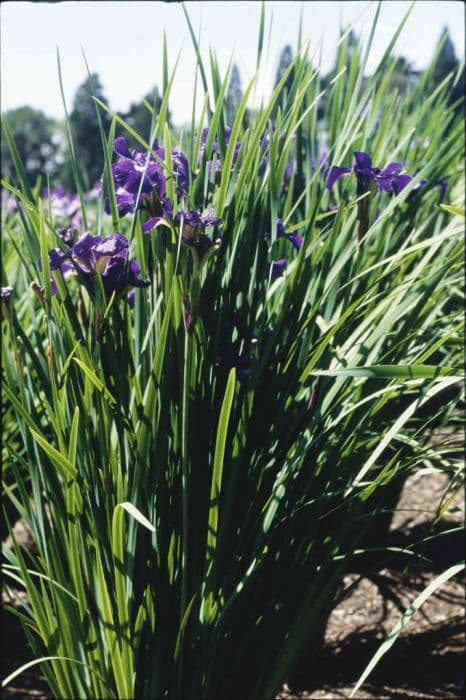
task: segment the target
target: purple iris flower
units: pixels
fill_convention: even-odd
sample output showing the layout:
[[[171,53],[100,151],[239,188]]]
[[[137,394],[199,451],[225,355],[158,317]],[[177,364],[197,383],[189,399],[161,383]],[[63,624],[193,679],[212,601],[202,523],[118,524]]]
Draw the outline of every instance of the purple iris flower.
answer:
[[[137,196],[124,190],[124,188],[120,187],[115,190],[115,194],[118,211],[119,215],[123,216],[128,213],[131,213],[135,210]],[[105,212],[110,215],[111,212],[109,199],[108,195],[105,200]]]
[[[133,212],[136,206],[138,193],[140,192],[138,204],[140,207],[147,206],[150,199],[154,200],[149,207],[155,206],[162,211],[171,204],[166,196],[166,177],[161,163],[151,155],[136,149],[129,151],[125,137],[118,137],[114,143],[114,151],[121,159],[112,165],[112,174],[115,185],[115,195],[120,216]],[[165,155],[164,149],[159,147],[155,139],[151,148],[162,161]],[[110,204],[108,195],[105,201],[105,211],[110,214]]]
[[[76,242],[78,235],[78,230],[74,227],[70,226],[70,227],[56,229],[57,234],[63,241],[66,245],[71,246]]]
[[[188,160],[185,154],[184,155],[179,147],[175,147],[172,152],[173,173],[176,180],[178,193],[181,194],[188,191],[190,181],[194,180],[196,176],[190,169]]]
[[[201,164],[205,151],[209,131],[209,127],[205,127],[202,131],[198,156],[198,164]],[[222,165],[221,161],[218,157],[214,160],[208,160],[206,165],[209,177],[214,169],[216,179],[218,179]],[[241,142],[237,139],[234,149],[232,163],[232,169],[235,167],[241,146]],[[213,155],[220,156],[220,149],[218,140],[216,137],[213,141],[211,149]],[[225,125],[224,133],[226,146],[228,146],[231,136],[231,127]]]
[[[284,238],[290,241],[295,249],[295,250],[299,251],[302,246],[304,239],[302,235],[296,234],[286,233],[284,225],[282,219],[277,219],[277,238]]]
[[[271,280],[275,280],[283,276],[287,265],[287,260],[284,258],[272,262],[271,271]]]
[[[328,176],[326,187],[330,191],[338,179],[353,172],[356,176],[358,184],[358,193],[362,194],[369,191],[371,184],[374,182],[378,189],[387,192],[391,191],[394,187],[398,187],[400,191],[407,184],[406,175],[400,175],[400,170],[404,167],[404,163],[398,162],[392,162],[382,169],[372,166],[372,157],[363,152],[354,152],[355,160],[352,168],[335,166],[332,167]]]
[[[143,280],[140,275],[140,268],[136,261],[130,261],[128,255],[128,241],[126,237],[117,232],[107,237],[93,236],[89,233],[83,234],[67,252],[59,248],[53,250],[49,252],[50,271],[60,269],[64,276],[72,272],[78,272],[90,293],[93,293],[96,276],[100,274],[106,294],[124,291],[130,287],[146,287],[150,281]],[[51,292],[55,293],[56,289],[54,284]]]
[[[215,215],[214,209],[210,209],[202,214],[196,211],[189,211],[182,214],[178,214],[175,218],[175,223],[183,225],[182,233],[183,239],[192,239],[206,227],[209,226],[215,227],[221,224],[223,220]]]
[[[43,191],[43,197],[49,199],[50,201],[52,215],[60,219],[68,219],[71,225],[78,227],[82,225],[82,219],[79,213],[81,206],[80,200],[78,194],[67,194],[65,186],[60,186],[51,191],[47,186]]]
[[[187,238],[192,237],[199,231],[207,226],[216,226],[222,223],[222,219],[217,218],[212,209],[202,214],[196,211],[176,214],[175,223],[180,224],[183,220],[183,236]],[[143,230],[146,234],[155,228],[164,225],[169,225],[169,219],[172,218],[173,212],[171,211],[168,216],[161,216],[151,217],[143,226]]]
[[[73,265],[69,258],[69,254],[60,248],[57,248],[49,251],[49,267],[50,271],[60,269],[64,275],[70,272],[74,269]],[[41,269],[41,261],[39,261],[39,266]]]
[[[204,265],[213,253],[220,248],[221,243],[220,239],[212,239],[203,233],[201,233],[195,238],[182,238],[182,242],[192,250],[198,268]]]
[[[135,149],[130,152],[124,137],[118,137],[114,143],[114,151],[121,159],[112,165],[112,172],[115,184],[117,188],[121,188],[127,192],[136,195],[141,188],[141,194],[150,194],[154,187],[165,187],[165,180],[161,164],[151,155]],[[164,156],[164,149],[158,148],[157,142],[154,142],[153,147],[154,152],[163,160]]]
[[[407,174],[403,174],[397,176],[392,183],[393,192],[397,195],[410,183],[413,178]],[[412,189],[407,199],[412,201],[417,193],[424,185],[428,181],[422,181]]]
[[[214,210],[210,209],[202,214],[196,211],[190,211],[182,214],[178,214],[175,218],[175,223],[182,225],[182,243],[190,248],[193,254],[195,264],[199,270],[207,261],[214,252],[220,248],[221,243],[221,239],[212,239],[204,233],[204,229],[208,226],[217,227],[222,223],[222,219],[216,216]]]

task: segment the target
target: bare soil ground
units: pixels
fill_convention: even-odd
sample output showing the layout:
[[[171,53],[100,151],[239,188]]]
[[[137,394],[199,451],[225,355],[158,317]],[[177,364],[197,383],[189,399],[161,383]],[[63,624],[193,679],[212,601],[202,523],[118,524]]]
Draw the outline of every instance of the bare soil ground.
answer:
[[[348,698],[355,683],[381,642],[420,592],[440,573],[464,557],[464,535],[460,534],[431,539],[425,554],[434,564],[418,570],[405,569],[406,559],[394,556],[382,570],[372,569],[367,561],[361,564],[361,572],[355,571],[344,578],[345,587],[353,588],[332,613],[327,627],[324,646],[317,655],[304,654],[295,671],[284,686],[276,700],[307,700]],[[380,662],[356,696],[373,700],[396,699],[444,700],[464,697],[465,607],[464,580],[457,577],[442,586],[413,617],[393,646]],[[445,490],[446,479],[442,475],[421,473],[406,481],[392,527],[390,545],[403,547],[430,534],[429,523]],[[1,674],[2,678],[16,668],[31,659],[21,628],[12,614],[3,612]],[[51,697],[36,666],[24,673],[3,690],[4,697],[13,700],[47,700]],[[436,533],[456,527],[463,522],[459,507],[461,499],[457,499],[451,511],[437,528]]]

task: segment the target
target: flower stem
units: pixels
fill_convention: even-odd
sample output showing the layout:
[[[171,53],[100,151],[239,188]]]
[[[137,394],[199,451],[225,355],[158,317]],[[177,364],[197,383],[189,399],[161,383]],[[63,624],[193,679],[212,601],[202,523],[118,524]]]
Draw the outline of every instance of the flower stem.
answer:
[[[361,242],[369,227],[369,197],[366,197],[358,203],[358,216],[357,239],[358,243]]]

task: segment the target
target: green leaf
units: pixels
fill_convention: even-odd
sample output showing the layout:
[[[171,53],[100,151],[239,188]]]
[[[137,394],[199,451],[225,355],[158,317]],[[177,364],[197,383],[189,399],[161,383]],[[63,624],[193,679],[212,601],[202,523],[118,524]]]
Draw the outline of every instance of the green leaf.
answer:
[[[101,380],[97,377],[94,371],[90,368],[83,362],[77,358],[73,357],[73,361],[79,366],[91,382],[104,397],[112,404],[116,404],[116,400],[105,386]]]
[[[77,476],[77,471],[73,464],[57,450],[46,441],[41,435],[31,428],[30,431],[36,441],[42,448],[50,458],[63,478],[65,479],[74,478]]]
[[[463,208],[458,207],[450,205],[442,204],[440,204],[440,207],[447,212],[464,218],[465,216],[465,209]]]
[[[45,656],[28,662],[19,667],[2,681],[1,687],[6,687],[13,680],[22,673],[35,665],[49,661],[56,660],[71,662],[88,668],[92,673],[97,675],[105,685],[105,679],[101,676],[90,666],[76,659],[62,656]]]
[[[232,368],[229,374],[221,409],[218,423],[210,495],[209,524],[208,528],[207,547],[215,549],[218,520],[218,502],[221,490],[223,467],[227,434],[230,416],[235,389],[236,377],[236,369]]]
[[[142,525],[151,532],[155,532],[155,528],[145,516],[132,504],[128,502],[122,502],[115,507],[117,508],[121,508],[125,510],[131,517]]]
[[[73,418],[70,434],[69,442],[68,459],[71,464],[75,466],[76,462],[77,442],[78,438],[79,422],[79,406],[76,406]]]
[[[418,410],[426,403],[439,393],[456,383],[462,378],[453,377],[444,379],[433,385],[425,394],[422,399],[418,398],[408,406],[395,421],[391,427],[371,454],[355,477],[351,484],[344,493],[345,498],[351,492],[375,463],[384,450],[394,437],[414,414]]]
[[[232,129],[222,170],[222,174],[216,207],[216,215],[222,217],[231,176],[231,168],[236,144],[242,125],[244,115],[251,90],[257,77],[253,76],[238,107]]]
[[[329,370],[314,370],[309,372],[310,375],[332,376],[365,377],[383,378],[390,379],[394,378],[409,379],[433,379],[438,377],[449,376],[462,377],[461,369],[457,368],[446,367],[431,365],[371,365],[373,366],[352,367],[348,367]]]

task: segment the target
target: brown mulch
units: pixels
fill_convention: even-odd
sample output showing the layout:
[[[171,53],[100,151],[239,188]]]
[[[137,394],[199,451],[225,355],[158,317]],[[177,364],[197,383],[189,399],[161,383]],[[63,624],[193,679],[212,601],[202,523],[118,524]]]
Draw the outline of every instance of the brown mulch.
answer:
[[[347,575],[344,580],[345,588],[352,586],[351,591],[331,614],[325,636],[325,644],[317,655],[304,654],[296,669],[278,696],[277,700],[307,700],[348,698],[357,680],[382,641],[416,597],[438,575],[464,556],[464,538],[461,533],[432,539],[424,553],[434,564],[418,570],[405,568],[407,558],[391,559],[385,568],[372,571],[365,561],[361,566],[361,573],[355,572]],[[464,697],[465,607],[464,580],[456,577],[443,585],[412,618],[392,647],[379,663],[355,698],[378,700],[391,699],[444,700]],[[439,473],[419,473],[406,481],[392,527],[392,546],[403,547],[432,533],[428,525],[445,490],[446,478]],[[12,615],[3,612],[1,673],[3,677],[31,658],[20,625]],[[15,700],[50,700],[50,695],[37,667],[25,672],[3,690],[3,697]],[[462,498],[458,497],[435,532],[445,531],[462,523]]]

